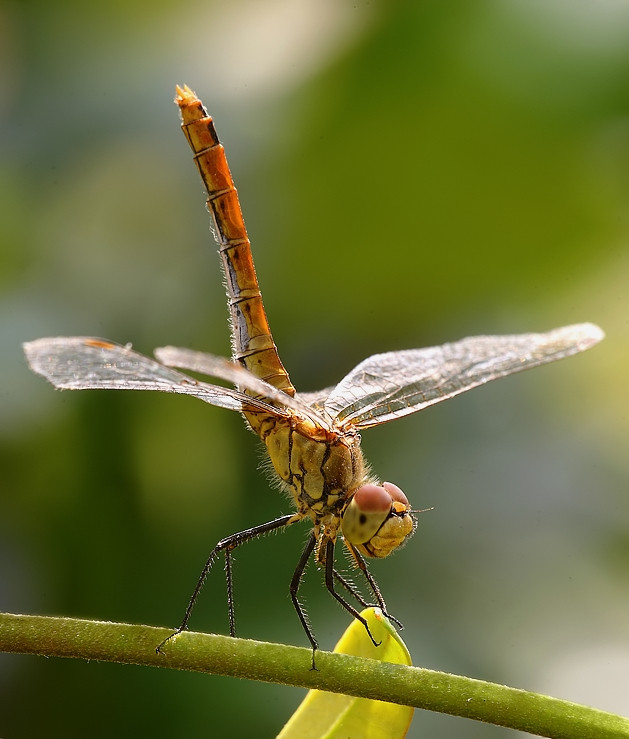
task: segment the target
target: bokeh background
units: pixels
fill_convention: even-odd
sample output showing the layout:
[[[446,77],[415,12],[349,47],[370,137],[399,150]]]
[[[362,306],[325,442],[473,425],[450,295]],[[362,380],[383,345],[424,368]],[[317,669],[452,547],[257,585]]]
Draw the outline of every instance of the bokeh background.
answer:
[[[505,380],[363,435],[366,453],[380,477],[397,482],[423,513],[417,535],[402,552],[373,568],[417,665],[504,683],[629,714],[629,438],[627,366],[629,358],[629,6],[620,0],[423,0],[225,0],[104,3],[13,1],[0,4],[0,213],[0,609],[175,626],[210,547],[227,534],[289,511],[258,469],[259,447],[238,416],[190,399],[142,393],[57,393],[25,367],[19,343],[45,335],[100,335],[149,353],[155,345],[176,344],[227,355],[229,348],[224,292],[200,184],[172,102],[175,83],[188,82],[202,97],[214,117],[237,181],[275,340],[297,388],[310,390],[332,384],[370,353],[442,343],[467,335],[542,330],[589,319],[605,328],[607,341],[580,357]],[[304,694],[296,689],[145,668],[5,655],[0,656],[0,733],[3,737],[274,736]],[[238,552],[236,578],[239,635],[306,645],[286,589],[307,529],[298,528],[252,544]],[[312,567],[304,592],[321,646],[331,648],[348,623]],[[507,737],[515,732],[418,711],[409,736]],[[191,626],[226,633],[224,584],[219,567],[202,595]]]

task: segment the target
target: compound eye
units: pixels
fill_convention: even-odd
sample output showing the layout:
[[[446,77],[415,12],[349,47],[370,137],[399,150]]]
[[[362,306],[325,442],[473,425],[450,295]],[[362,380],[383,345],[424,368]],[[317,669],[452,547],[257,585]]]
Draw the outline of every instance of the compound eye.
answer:
[[[408,499],[402,490],[396,485],[392,483],[388,482],[383,482],[382,486],[390,496],[392,500],[401,503],[406,507],[410,507]]]
[[[353,545],[361,554],[368,557],[383,558],[402,545],[415,529],[415,521],[412,515],[407,497],[400,488],[392,483],[385,482],[381,485],[371,484],[364,485],[357,490],[344,512],[341,525],[343,535],[349,544]]]
[[[346,539],[351,543],[356,545],[368,542],[378,531],[391,512],[393,500],[392,496],[383,486],[372,484],[365,484],[357,490],[344,513],[342,521],[342,532]]]

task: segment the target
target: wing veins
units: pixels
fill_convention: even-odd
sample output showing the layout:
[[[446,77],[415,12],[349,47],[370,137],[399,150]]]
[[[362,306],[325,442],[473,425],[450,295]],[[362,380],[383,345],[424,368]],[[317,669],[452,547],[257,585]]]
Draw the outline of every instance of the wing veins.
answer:
[[[288,411],[239,391],[199,381],[134,351],[128,346],[122,346],[103,339],[88,337],[57,337],[40,339],[23,344],[30,369],[42,376],[57,388],[75,390],[84,389],[146,390],[188,395],[198,398],[209,404],[241,412],[244,404],[280,416],[288,416]]]
[[[558,329],[542,334],[526,334],[499,336],[477,336],[434,347],[381,354],[370,357],[355,367],[333,390],[324,404],[326,411],[337,421],[353,425],[358,428],[367,428],[413,413],[495,379],[561,359],[588,349],[603,338],[603,331],[591,324],[579,324]]]

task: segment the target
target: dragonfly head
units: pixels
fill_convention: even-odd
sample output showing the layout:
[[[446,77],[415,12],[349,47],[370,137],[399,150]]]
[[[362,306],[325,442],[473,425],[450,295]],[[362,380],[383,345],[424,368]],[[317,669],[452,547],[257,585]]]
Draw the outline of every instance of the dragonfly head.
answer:
[[[407,538],[414,532],[416,523],[412,515],[408,499],[399,487],[389,482],[385,482],[380,485],[369,483],[358,488],[343,514],[341,527],[344,538],[362,554],[367,557],[384,558],[404,543]]]

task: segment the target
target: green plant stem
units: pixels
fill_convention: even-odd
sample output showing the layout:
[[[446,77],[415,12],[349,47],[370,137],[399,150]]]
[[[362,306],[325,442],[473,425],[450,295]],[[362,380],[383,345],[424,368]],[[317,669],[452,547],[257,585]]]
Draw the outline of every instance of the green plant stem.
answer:
[[[469,718],[558,739],[629,737],[629,719],[584,706],[521,690],[460,676],[420,668],[389,664],[347,655],[317,652],[316,671],[311,670],[311,650],[302,648],[186,631],[165,646],[163,654],[157,654],[154,647],[170,634],[168,629],[145,626],[62,618],[0,614],[0,651],[107,661],[210,673],[324,690],[392,702]]]

